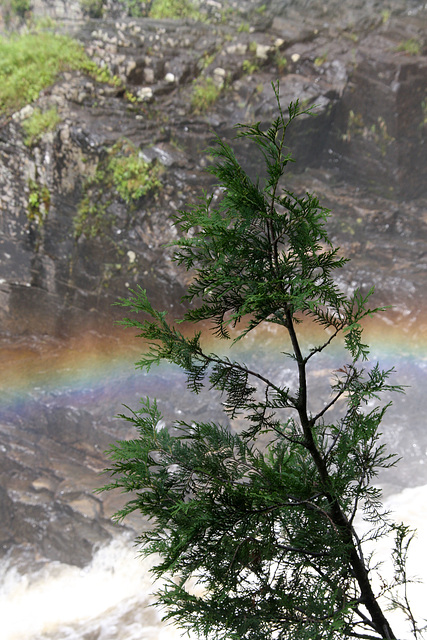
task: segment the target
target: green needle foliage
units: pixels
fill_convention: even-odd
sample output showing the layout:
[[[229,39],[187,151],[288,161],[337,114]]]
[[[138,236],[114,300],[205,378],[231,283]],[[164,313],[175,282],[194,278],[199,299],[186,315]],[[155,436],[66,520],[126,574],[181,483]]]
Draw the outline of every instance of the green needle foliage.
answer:
[[[218,138],[210,153],[215,159],[209,170],[216,178],[222,194],[220,199],[207,195],[177,216],[176,223],[183,234],[176,244],[175,260],[195,274],[185,297],[190,304],[183,320],[193,323],[208,321],[217,337],[233,344],[264,323],[276,324],[288,352],[282,356],[294,365],[298,376],[297,388],[288,387],[230,357],[204,351],[199,331],[189,338],[167,322],[166,313],[154,309],[141,288],[120,303],[146,319],[127,318],[122,324],[137,328],[150,347],[137,365],[147,370],[165,360],[175,364],[186,372],[189,390],[197,394],[205,385],[220,391],[226,416],[225,423],[181,421],[174,424],[176,436],[165,426],[155,400],[143,400],[139,409],[121,417],[133,424],[140,435],[135,440],[118,442],[109,449],[111,482],[100,490],[118,489],[133,494],[128,504],[115,515],[118,520],[137,510],[150,519],[153,526],[138,537],[143,553],[160,555],[153,575],[164,580],[156,601],[166,607],[166,618],[204,638],[230,640],[396,638],[383,611],[384,602],[404,610],[415,638],[419,633],[406,596],[399,598],[399,587],[408,583],[405,565],[408,529],[390,522],[381,505],[381,492],[371,484],[380,469],[395,464],[379,442],[379,428],[387,406],[373,406],[381,393],[401,389],[387,382],[392,371],[382,371],[378,365],[363,368],[360,363],[368,358],[368,347],[362,341],[361,320],[381,310],[367,306],[372,292],[345,295],[334,281],[334,273],[346,263],[329,240],[325,225],[329,213],[312,194],[299,197],[284,187],[283,176],[291,157],[285,150],[286,132],[296,117],[309,113],[296,102],[283,113],[275,84],[279,115],[266,132],[258,125],[238,125],[238,134],[261,151],[265,161],[266,178],[255,182],[247,175],[228,144]],[[317,413],[311,412],[307,370],[316,356],[341,336],[347,360],[335,374],[330,393]],[[395,576],[388,585],[382,579],[366,544],[395,532]],[[324,341],[304,353],[298,332],[300,321],[311,320],[325,329]],[[234,416],[245,417],[247,428],[232,429]],[[356,530],[356,518],[365,520],[363,535]],[[196,592],[187,586],[195,580],[199,587]]]

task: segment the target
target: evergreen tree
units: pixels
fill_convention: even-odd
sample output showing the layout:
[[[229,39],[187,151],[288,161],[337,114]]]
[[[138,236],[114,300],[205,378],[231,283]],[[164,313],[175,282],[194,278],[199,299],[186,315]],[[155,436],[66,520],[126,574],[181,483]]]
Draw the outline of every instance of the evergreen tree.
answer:
[[[284,386],[265,373],[227,356],[204,351],[199,331],[189,338],[166,320],[166,312],[155,310],[140,287],[120,303],[147,319],[126,318],[122,323],[137,329],[150,346],[137,365],[147,370],[165,360],[185,370],[189,389],[197,395],[205,384],[221,393],[223,407],[232,424],[235,416],[245,417],[245,429],[231,429],[228,423],[181,421],[174,423],[176,436],[165,426],[155,400],[143,399],[139,409],[121,417],[135,425],[140,437],[130,441],[120,441],[109,450],[111,482],[101,490],[118,489],[132,494],[131,500],[115,516],[119,520],[136,510],[149,518],[153,526],[138,537],[143,555],[158,554],[160,559],[152,572],[165,580],[156,601],[167,608],[165,618],[206,638],[234,640],[363,638],[369,640],[396,638],[378,598],[404,610],[415,638],[420,635],[406,596],[399,599],[397,590],[407,583],[405,560],[410,533],[405,526],[392,523],[381,506],[381,492],[371,484],[379,470],[395,463],[379,441],[379,428],[388,405],[371,407],[381,393],[401,389],[388,383],[392,371],[359,364],[368,358],[368,348],[362,339],[362,319],[383,309],[368,307],[372,291],[347,295],[337,286],[333,274],[347,262],[331,244],[325,226],[329,213],[311,193],[301,197],[287,189],[282,180],[291,156],[285,148],[286,131],[296,117],[309,112],[292,102],[285,114],[280,106],[278,85],[274,85],[279,115],[266,132],[258,125],[238,125],[238,135],[263,153],[266,176],[254,183],[239,163],[230,145],[218,138],[210,152],[214,160],[209,170],[222,190],[220,199],[207,195],[177,216],[176,223],[183,234],[176,243],[175,259],[194,275],[185,298],[189,305],[183,321],[194,323],[208,321],[212,332],[231,346],[265,323],[275,324],[289,352],[282,355],[297,369],[298,387]],[[319,411],[311,411],[307,370],[317,356],[341,337],[348,361],[335,372],[330,394]],[[371,580],[379,572],[364,545],[395,532],[395,577],[389,582]],[[304,352],[299,334],[299,322],[311,321],[324,328],[324,341]],[[368,524],[363,535],[356,531],[356,517],[361,515]],[[199,583],[200,595],[187,588],[191,578]]]

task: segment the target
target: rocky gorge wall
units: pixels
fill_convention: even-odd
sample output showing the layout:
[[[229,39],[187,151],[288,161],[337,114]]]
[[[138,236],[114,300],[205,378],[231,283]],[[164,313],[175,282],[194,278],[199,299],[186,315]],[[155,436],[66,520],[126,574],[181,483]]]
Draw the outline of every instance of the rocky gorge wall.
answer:
[[[79,2],[35,0],[23,17],[5,18],[9,5],[1,4],[4,35],[12,26],[24,36],[23,19],[50,18],[38,31],[40,39],[48,28],[75,38],[104,74],[85,68],[64,68],[30,101],[8,109],[0,82],[0,333],[5,383],[17,351],[29,342],[42,355],[53,339],[75,336],[74,351],[84,351],[87,334],[111,335],[113,320],[123,314],[111,305],[138,284],[147,289],[154,304],[177,313],[188,275],[179,270],[166,246],[177,236],[171,216],[213,185],[205,169],[210,157],[204,152],[216,133],[231,139],[236,122],[270,122],[277,110],[271,83],[279,79],[283,106],[299,98],[305,106],[316,105],[316,117],[301,118],[289,133],[289,146],[296,160],[289,173],[289,187],[298,192],[313,191],[331,211],[331,237],[352,260],[342,286],[376,286],[375,304],[395,304],[391,316],[415,341],[427,331],[422,301],[426,291],[427,188],[426,171],[427,100],[426,9],[416,1],[304,2],[220,2],[212,0],[201,3],[199,19],[134,17],[118,2],[104,3],[101,16],[93,19]],[[129,375],[119,383],[115,376],[104,395],[91,382],[86,383],[87,404],[79,405],[73,390],[59,393],[32,387],[23,406],[0,407],[0,554],[30,549],[34,563],[45,559],[83,566],[89,562],[95,548],[115,534],[109,516],[117,507],[114,495],[102,500],[91,491],[102,482],[97,474],[106,464],[101,451],[124,432],[113,419],[123,401],[136,404],[141,392]],[[425,394],[421,389],[412,410],[396,418],[397,451],[414,446],[405,432]],[[185,410],[179,386],[170,377],[167,388],[166,418],[174,419],[177,405]],[[257,157],[248,157],[240,140],[238,149],[250,175],[258,174]],[[192,416],[212,409],[210,396],[191,403]],[[154,376],[152,383],[144,379],[144,393],[154,395],[164,382]],[[19,561],[24,572],[28,558],[24,554]],[[417,447],[427,449],[423,434]],[[110,360],[114,342],[107,340]]]
[[[267,124],[276,111],[271,82],[279,79],[283,106],[295,99],[316,107],[317,118],[301,119],[291,132],[289,144],[297,161],[292,169],[301,190],[326,190],[329,204],[334,207],[339,188],[345,183],[354,189],[354,202],[337,200],[347,220],[336,229],[348,228],[340,243],[350,239],[349,225],[365,214],[347,215],[343,208],[359,207],[371,218],[381,209],[377,224],[405,217],[405,234],[412,224],[425,224],[413,210],[426,194],[427,73],[425,31],[427,13],[418,2],[361,3],[272,2],[200,3],[198,19],[133,18],[121,3],[103,4],[101,18],[91,19],[82,3],[35,0],[25,17],[55,19],[54,27],[82,42],[88,57],[115,77],[115,83],[100,82],[81,70],[65,70],[29,104],[0,113],[0,327],[9,334],[66,334],[87,327],[111,326],[112,303],[137,283],[146,288],[156,303],[177,310],[185,277],[170,259],[170,252],[164,248],[176,235],[170,215],[194,200],[210,184],[204,151],[215,133],[231,137],[234,124],[258,120]],[[35,114],[56,111],[56,124],[29,142],[24,126]],[[257,173],[257,164],[247,170]]]

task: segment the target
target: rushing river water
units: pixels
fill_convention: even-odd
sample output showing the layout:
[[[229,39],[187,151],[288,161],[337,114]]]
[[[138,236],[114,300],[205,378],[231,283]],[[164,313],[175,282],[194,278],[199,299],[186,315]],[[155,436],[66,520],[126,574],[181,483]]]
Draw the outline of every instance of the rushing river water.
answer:
[[[4,556],[1,562],[0,612],[3,640],[164,640],[179,637],[179,631],[162,626],[160,612],[146,606],[152,602],[149,561],[140,559],[132,542],[134,533],[142,524],[135,517],[127,528],[111,524],[109,517],[119,505],[120,497],[106,494],[101,502],[91,491],[104,482],[99,474],[105,463],[102,451],[117,438],[129,435],[128,426],[112,417],[122,410],[122,403],[135,407],[140,396],[157,396],[167,422],[184,415],[215,417],[219,399],[210,393],[195,398],[183,393],[184,379],[180,372],[163,367],[149,375],[133,371],[132,363],[138,356],[139,341],[92,337],[85,342],[76,339],[64,344],[51,341],[3,345],[3,360],[6,364],[1,381],[0,427],[2,464],[9,465],[9,473],[2,473],[2,482],[10,499],[6,506],[16,514],[16,521],[2,522],[1,526],[17,537],[13,540],[2,534]],[[378,360],[383,368],[396,367],[394,381],[408,386],[405,395],[397,395],[384,423],[384,436],[390,447],[403,458],[397,467],[382,474],[380,478],[388,504],[396,511],[396,519],[418,528],[418,537],[413,544],[410,571],[421,577],[427,573],[427,558],[424,551],[427,542],[427,435],[425,431],[425,416],[427,412],[427,358],[420,315],[417,327],[406,333],[403,326],[393,326],[379,319],[367,329],[367,338],[372,346],[372,361]],[[277,379],[290,382],[295,374],[279,354],[283,348],[275,331],[249,339],[247,349],[239,354],[249,364],[256,359],[258,365],[274,373]],[[331,371],[342,364],[340,349],[334,349],[321,357],[311,372],[310,383],[314,397],[325,392]],[[413,601],[418,615],[423,617],[427,595],[426,585],[415,586]],[[402,638],[410,637],[398,616],[395,623]],[[304,337],[306,348],[315,337],[308,332]],[[386,560],[390,554],[385,546],[381,550]]]

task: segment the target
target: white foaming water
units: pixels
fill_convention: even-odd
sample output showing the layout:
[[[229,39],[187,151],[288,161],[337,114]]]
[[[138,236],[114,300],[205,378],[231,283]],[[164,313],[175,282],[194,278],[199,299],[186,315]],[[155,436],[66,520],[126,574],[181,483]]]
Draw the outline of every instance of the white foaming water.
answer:
[[[408,488],[386,500],[385,505],[391,512],[390,516],[397,523],[402,522],[412,529],[416,529],[416,534],[409,547],[407,566],[407,574],[409,578],[418,579],[418,583],[410,584],[407,589],[409,602],[416,621],[421,628],[427,623],[427,545],[427,485],[412,488]],[[405,621],[401,612],[391,611],[387,615],[395,633],[402,640],[408,640],[414,637],[410,632],[410,625]],[[377,560],[383,560],[382,574],[386,577],[392,575],[391,549],[392,545],[381,544],[377,550]]]
[[[1,640],[40,640],[44,639],[77,640],[84,638],[100,640],[174,640],[181,637],[181,633],[172,627],[162,624],[160,614],[148,604],[154,602],[150,594],[153,590],[152,577],[149,570],[153,562],[139,558],[129,536],[122,535],[102,548],[95,554],[91,563],[83,569],[59,563],[51,563],[38,572],[23,576],[12,567],[3,567],[2,585],[0,589]]]
[[[154,608],[147,606],[153,602],[151,594],[153,590],[152,577],[149,570],[153,562],[139,557],[128,535],[121,535],[98,551],[89,565],[83,569],[59,563],[51,563],[38,572],[23,576],[12,567],[3,567],[1,571],[0,604],[1,638],[5,640],[177,640],[183,635],[179,630],[161,623],[161,616]],[[408,568],[409,575],[424,578],[427,573],[427,515],[425,507],[427,499],[427,486],[408,489],[386,501],[386,506],[393,510],[394,520],[418,529],[418,534],[411,546]],[[410,600],[416,619],[420,624],[426,616],[427,584],[416,584],[409,587]],[[391,612],[387,615],[400,640],[408,640],[412,637],[408,625],[403,619],[401,613]],[[384,560],[383,572],[386,576],[390,567],[390,548],[382,544],[377,550],[378,558]]]

